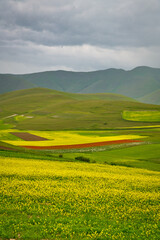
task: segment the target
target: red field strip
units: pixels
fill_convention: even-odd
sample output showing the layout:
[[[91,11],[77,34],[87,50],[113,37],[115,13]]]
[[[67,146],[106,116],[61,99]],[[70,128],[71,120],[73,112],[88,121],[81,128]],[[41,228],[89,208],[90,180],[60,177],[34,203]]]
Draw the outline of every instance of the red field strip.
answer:
[[[100,142],[90,143],[82,144],[66,145],[50,146],[23,146],[23,147],[31,149],[47,150],[48,148],[48,150],[53,149],[66,149],[83,148],[94,147],[101,146],[117,144],[129,143],[138,142],[142,142],[138,140],[130,140],[126,139],[128,140],[122,140],[108,141]]]

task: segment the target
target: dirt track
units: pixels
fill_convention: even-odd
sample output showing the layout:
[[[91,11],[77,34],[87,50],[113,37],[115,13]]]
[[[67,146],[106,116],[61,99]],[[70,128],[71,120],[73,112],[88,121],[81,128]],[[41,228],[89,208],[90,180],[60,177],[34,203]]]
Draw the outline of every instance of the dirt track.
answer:
[[[26,141],[41,141],[48,140],[48,139],[38,136],[25,132],[10,132],[10,134],[14,135]]]
[[[23,146],[23,147],[31,149],[43,150],[48,149],[48,150],[53,149],[67,149],[84,148],[93,147],[109,145],[116,144],[130,143],[137,142],[142,142],[138,140],[117,140],[115,141],[108,141],[100,142],[90,143],[82,144],[66,145],[50,146]]]

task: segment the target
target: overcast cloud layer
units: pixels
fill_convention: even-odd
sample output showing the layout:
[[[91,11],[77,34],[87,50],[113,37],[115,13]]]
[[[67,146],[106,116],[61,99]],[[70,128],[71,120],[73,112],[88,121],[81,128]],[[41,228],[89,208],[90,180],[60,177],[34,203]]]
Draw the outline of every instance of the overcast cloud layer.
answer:
[[[50,70],[60,69],[80,71],[87,71],[110,68],[111,67],[129,69],[141,65],[146,65],[154,67],[160,67],[160,1],[158,0],[63,0],[0,0],[0,73],[23,73]]]

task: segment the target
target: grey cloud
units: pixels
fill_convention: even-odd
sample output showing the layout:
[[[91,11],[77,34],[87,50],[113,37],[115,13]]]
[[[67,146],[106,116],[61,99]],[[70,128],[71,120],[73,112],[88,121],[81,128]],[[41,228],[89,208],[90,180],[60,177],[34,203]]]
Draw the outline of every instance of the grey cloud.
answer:
[[[42,0],[36,1],[32,0],[24,1],[2,0],[0,4],[1,14],[0,12],[2,28],[4,37],[15,40],[15,38],[50,46],[67,45],[80,45],[87,44],[106,47],[111,46],[146,46],[159,45],[160,31],[159,25],[160,19],[159,10],[160,12],[160,2],[157,0],[148,1],[144,0],[92,0],[73,0],[61,1],[57,0],[51,1]],[[5,31],[7,27],[10,32],[10,37]]]
[[[84,71],[112,67],[132,68],[138,65],[148,65],[158,67],[160,60],[159,52],[160,48],[160,29],[159,25],[160,19],[160,0],[154,0],[151,1],[141,0],[48,0],[0,0],[0,72],[8,71],[23,72],[29,72],[33,69],[40,71],[60,68],[65,69],[80,70]],[[21,66],[19,69],[18,64]]]
[[[62,69],[66,70],[85,71],[89,71],[114,67],[117,68],[130,69],[137,66],[142,65],[147,65],[153,67],[159,67],[160,58],[159,53],[160,48],[148,48],[150,49],[142,48],[131,48],[125,49],[121,48],[113,49],[108,49],[96,47],[88,45],[78,46],[52,47],[37,45],[30,43],[26,44],[25,46],[23,42],[14,42],[14,45],[7,45],[0,48],[1,55],[0,64],[0,72],[20,73],[40,71],[53,70]]]

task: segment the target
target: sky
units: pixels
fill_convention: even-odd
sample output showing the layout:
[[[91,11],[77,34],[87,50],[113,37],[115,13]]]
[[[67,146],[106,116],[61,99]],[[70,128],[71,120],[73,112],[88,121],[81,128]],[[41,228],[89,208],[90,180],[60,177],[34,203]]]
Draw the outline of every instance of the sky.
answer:
[[[91,71],[112,68],[122,68],[127,70],[132,69],[138,66],[147,66],[160,68],[160,0],[0,0],[0,73],[26,73],[52,70]]]

